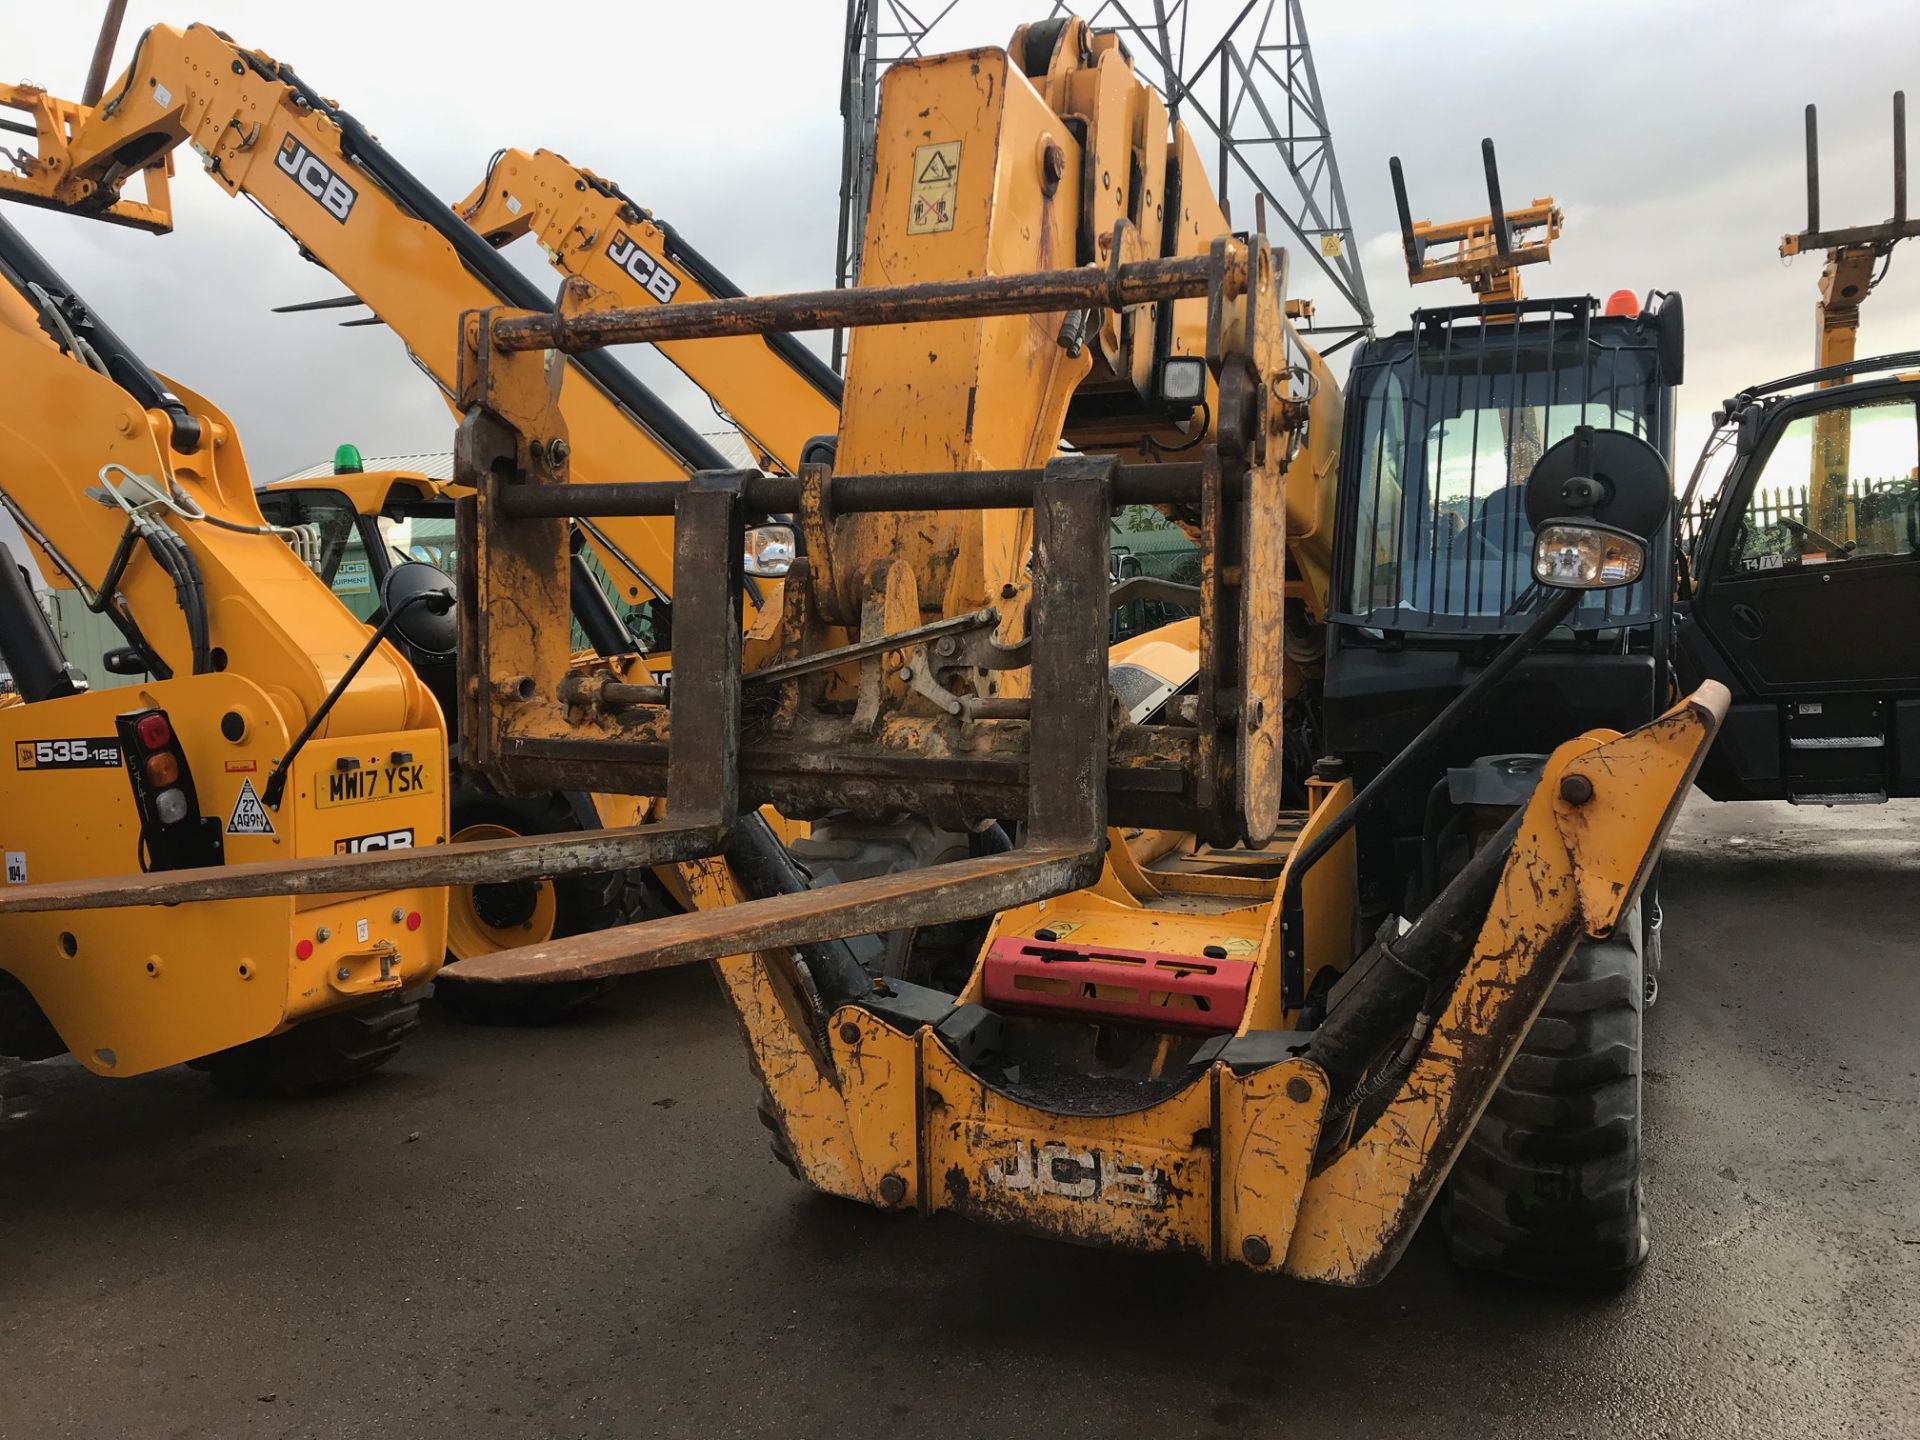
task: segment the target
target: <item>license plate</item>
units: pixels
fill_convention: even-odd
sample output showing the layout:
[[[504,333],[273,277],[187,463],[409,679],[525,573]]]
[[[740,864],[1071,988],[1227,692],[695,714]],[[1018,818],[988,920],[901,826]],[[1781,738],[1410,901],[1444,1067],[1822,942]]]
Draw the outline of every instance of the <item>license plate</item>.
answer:
[[[318,808],[324,809],[432,792],[435,787],[430,766],[425,762],[408,762],[381,766],[371,766],[348,770],[332,770],[317,778],[315,802]]]

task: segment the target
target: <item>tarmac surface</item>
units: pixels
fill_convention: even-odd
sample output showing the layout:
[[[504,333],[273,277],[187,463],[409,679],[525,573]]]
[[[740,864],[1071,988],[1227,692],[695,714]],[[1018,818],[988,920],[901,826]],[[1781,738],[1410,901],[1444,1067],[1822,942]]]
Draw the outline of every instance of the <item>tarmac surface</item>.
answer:
[[[809,1194],[769,1157],[735,1027],[704,968],[630,980],[605,1012],[562,1030],[486,1030],[433,1019],[389,1069],[355,1092],[301,1105],[233,1101],[186,1069],[109,1083],[60,1061],[0,1075],[0,1436],[726,1436],[1303,1436],[1920,1436],[1920,805],[1815,811],[1694,801],[1668,854],[1664,988],[1647,1033],[1648,1179],[1655,1253],[1624,1295],[1572,1298],[1456,1274],[1430,1226],[1385,1285],[1349,1293],[997,1234],[950,1219],[919,1223]]]

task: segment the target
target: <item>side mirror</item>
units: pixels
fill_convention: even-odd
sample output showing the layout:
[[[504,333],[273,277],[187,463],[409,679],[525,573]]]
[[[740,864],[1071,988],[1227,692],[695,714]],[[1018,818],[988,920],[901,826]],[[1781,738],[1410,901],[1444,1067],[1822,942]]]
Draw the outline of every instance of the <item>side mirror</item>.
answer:
[[[1655,447],[1628,432],[1582,426],[1543,454],[1528,478],[1525,497],[1527,514],[1535,534],[1533,572],[1539,585],[1563,589],[1607,589],[1633,584],[1645,570],[1650,538],[1665,520],[1671,501],[1671,474]]]
[[[147,657],[138,649],[129,646],[108,650],[101,656],[103,668],[110,674],[121,676],[141,676],[149,673],[149,663]]]
[[[791,569],[797,550],[796,531],[792,525],[781,522],[772,522],[746,529],[744,540],[744,570],[747,575],[758,578],[778,578],[786,576]]]
[[[1679,293],[1667,292],[1660,295],[1651,315],[1656,327],[1656,349],[1662,382],[1669,386],[1679,386],[1684,378],[1685,337],[1684,310]]]
[[[458,620],[455,614],[456,592],[452,579],[437,567],[424,561],[408,561],[391,568],[381,587],[382,606],[391,620],[392,629],[413,648],[429,655],[442,656],[453,653],[458,643]]]

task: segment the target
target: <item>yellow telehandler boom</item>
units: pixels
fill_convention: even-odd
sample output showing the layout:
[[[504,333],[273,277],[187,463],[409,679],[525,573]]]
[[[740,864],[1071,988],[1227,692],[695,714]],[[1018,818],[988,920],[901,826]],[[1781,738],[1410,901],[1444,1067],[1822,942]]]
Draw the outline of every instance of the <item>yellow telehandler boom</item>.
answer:
[[[458,389],[457,315],[497,305],[533,310],[548,306],[539,290],[387,152],[360,122],[308,86],[289,66],[241,46],[208,25],[155,25],[139,36],[130,63],[92,107],[61,100],[32,85],[0,84],[0,105],[31,117],[38,145],[15,174],[0,170],[0,196],[158,232],[171,228],[170,180],[175,149],[189,144],[202,156],[207,173],[229,193],[250,197],[314,260],[337,276],[393,331],[444,395]],[[719,452],[612,356],[595,354],[567,364],[562,400],[583,480],[666,478],[726,464]],[[671,594],[671,545],[668,526],[610,520],[613,542],[602,557],[633,603]],[[145,187],[141,198],[124,193],[138,181]]]
[[[533,234],[545,255],[564,274],[578,276],[619,304],[679,304],[740,296],[738,288],[671,226],[631,200],[619,186],[551,151],[506,149],[494,157],[481,184],[454,209],[491,244],[500,248],[522,235]],[[819,357],[787,333],[772,334],[662,343],[660,351],[709,395],[752,445],[764,467],[798,473],[808,440],[835,434],[842,381]]]
[[[30,86],[0,86],[0,102],[33,118],[38,149],[19,174],[0,173],[0,195],[157,231],[170,229],[172,152],[191,142],[223,189],[248,197],[400,337],[417,365],[449,397],[458,385],[458,318],[467,308],[544,305],[538,290],[494,247],[517,231],[483,238],[411,175],[355,119],[311,90],[290,68],[203,25],[152,28],[140,37],[129,65],[94,104],[71,104]],[[582,479],[662,478],[725,464],[719,453],[610,355],[592,355],[568,364],[560,398]],[[563,936],[655,911],[662,897],[643,875],[582,873],[455,888],[451,940],[455,957]],[[793,465],[807,436],[833,431],[838,379],[784,335],[780,345],[722,340],[668,346],[668,355],[722,397]],[[614,517],[582,526],[585,545],[627,608],[646,607],[645,648],[604,605],[577,614],[589,641],[637,681],[671,665],[671,546],[668,526],[654,519]],[[453,789],[455,843],[629,826],[643,807],[631,798],[571,789],[541,796],[505,797],[462,774]],[[568,168],[567,189],[604,206],[573,217],[589,225],[604,217],[619,231],[623,279],[651,264],[655,293],[703,295],[732,289],[709,263],[595,177]],[[352,500],[335,484],[269,492],[262,501],[284,519],[309,524],[344,546],[389,503],[357,481]],[[515,151],[490,166],[489,185],[470,205],[505,215],[516,201],[499,188],[524,175]],[[761,600],[767,575],[745,576],[747,614]],[[478,1006],[481,999],[450,983],[443,998]],[[549,215],[550,197],[528,184],[525,199]],[[547,1015],[559,997],[555,992],[522,1005]],[[390,491],[401,510],[413,507],[404,482]],[[385,547],[366,543],[361,558],[382,559]],[[600,249],[619,238],[590,236]]]

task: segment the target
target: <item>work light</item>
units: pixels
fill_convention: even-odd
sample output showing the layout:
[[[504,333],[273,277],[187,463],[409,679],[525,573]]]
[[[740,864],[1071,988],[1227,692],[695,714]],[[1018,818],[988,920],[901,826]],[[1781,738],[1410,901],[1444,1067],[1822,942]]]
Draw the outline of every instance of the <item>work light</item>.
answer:
[[[1646,558],[1646,543],[1626,533],[1597,524],[1559,522],[1541,526],[1534,541],[1533,576],[1541,585],[1570,589],[1608,589],[1631,584],[1641,576]]]

